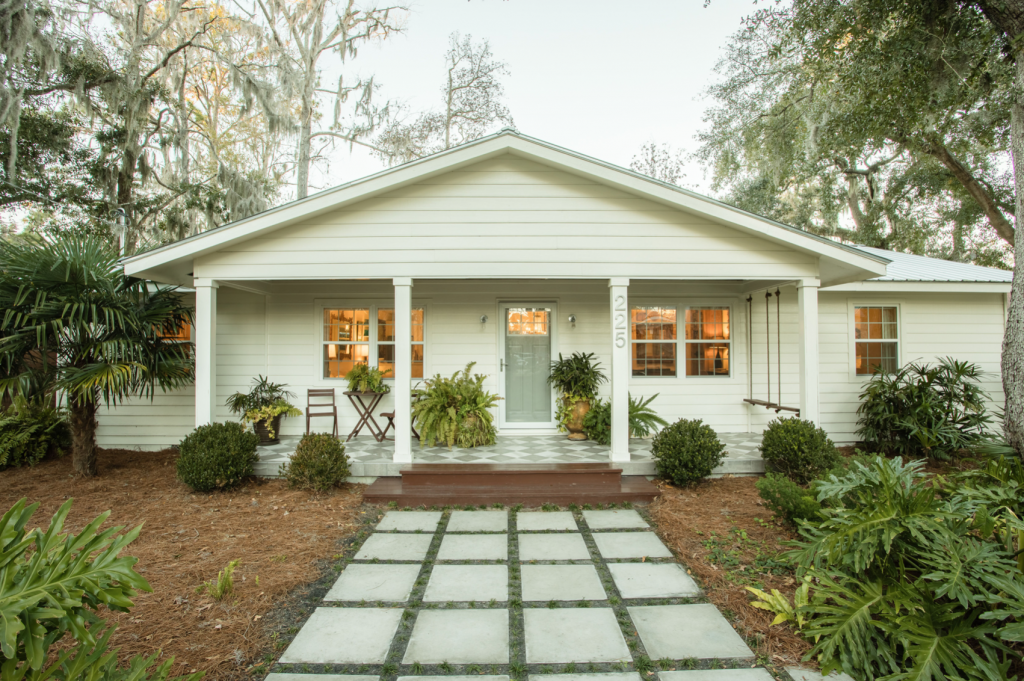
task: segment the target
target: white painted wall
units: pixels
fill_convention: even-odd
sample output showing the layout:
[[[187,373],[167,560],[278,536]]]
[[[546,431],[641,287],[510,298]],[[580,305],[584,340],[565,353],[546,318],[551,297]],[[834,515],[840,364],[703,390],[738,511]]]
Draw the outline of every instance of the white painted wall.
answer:
[[[818,276],[817,258],[679,210],[531,161],[506,155],[426,180],[262,236],[237,243],[196,261],[194,276],[218,279],[327,279],[343,277],[486,278],[550,277],[554,278],[677,277],[684,266],[687,277],[792,279]]]
[[[1003,401],[998,373],[1003,324],[1002,294],[830,293],[820,294],[821,402],[822,424],[837,443],[855,439],[857,398],[864,380],[852,372],[852,305],[894,303],[900,306],[901,361],[931,361],[946,355],[978,363],[988,374],[985,385],[997,407]],[[558,349],[563,353],[594,351],[607,369],[611,361],[607,285],[606,281],[420,281],[414,281],[413,302],[426,308],[426,374],[451,374],[475,360],[475,371],[488,375],[488,389],[498,391],[498,301],[558,301]],[[387,303],[394,293],[389,280],[282,284],[268,297],[221,286],[218,302],[218,417],[223,420],[233,418],[222,404],[231,392],[247,389],[251,379],[260,373],[287,384],[296,393],[295,404],[305,407],[305,390],[333,384],[320,378],[320,323],[318,299]],[[654,406],[665,419],[701,418],[721,432],[760,432],[776,413],[746,405],[748,364],[753,370],[753,396],[763,399],[766,391],[764,293],[753,293],[752,358],[747,351],[746,297],[727,285],[640,281],[630,285],[630,304],[674,304],[681,310],[688,304],[731,304],[733,309],[733,376],[726,378],[633,378],[629,386],[633,396],[659,394]],[[136,400],[100,413],[98,438],[102,447],[157,448],[177,443],[194,425],[192,390],[157,396],[152,403]],[[795,287],[781,288],[782,403],[798,405],[797,307]],[[777,399],[776,310],[774,298],[770,306],[772,399]],[[342,396],[344,381],[337,381],[342,434],[353,428],[357,414]],[[304,433],[303,417],[284,420],[283,435]],[[570,313],[578,317],[575,330],[566,321]],[[378,412],[391,409],[387,397]],[[329,420],[322,419],[318,426],[326,431]],[[485,314],[490,318],[485,326],[478,320]]]

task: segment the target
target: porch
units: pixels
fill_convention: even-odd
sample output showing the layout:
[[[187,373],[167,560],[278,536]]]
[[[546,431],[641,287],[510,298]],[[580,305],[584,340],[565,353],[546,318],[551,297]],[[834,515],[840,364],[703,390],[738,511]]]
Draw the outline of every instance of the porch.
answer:
[[[568,440],[564,434],[526,435],[499,434],[495,445],[469,449],[449,448],[441,446],[420,448],[414,441],[411,462],[415,464],[542,464],[607,463],[611,461],[611,447],[590,441],[576,442]],[[395,442],[376,442],[372,437],[360,436],[346,443],[346,452],[351,460],[351,475],[355,478],[373,478],[381,476],[400,476],[400,470],[409,465],[394,462]],[[726,446],[725,458],[714,475],[747,475],[764,473],[764,465],[758,451],[762,437],[761,433],[720,433],[719,438]],[[280,444],[258,447],[260,460],[256,467],[257,476],[278,477],[280,465],[289,460],[299,442],[300,436],[282,436]],[[656,472],[649,439],[629,439],[629,461],[614,461],[626,476],[653,476]]]

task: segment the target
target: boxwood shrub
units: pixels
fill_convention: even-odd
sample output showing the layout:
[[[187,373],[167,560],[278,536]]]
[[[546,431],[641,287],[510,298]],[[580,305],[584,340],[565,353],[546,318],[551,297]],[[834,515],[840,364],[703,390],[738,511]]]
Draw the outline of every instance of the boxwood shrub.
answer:
[[[714,430],[700,420],[690,420],[682,419],[660,431],[652,440],[652,450],[657,470],[659,476],[671,480],[674,484],[682,486],[697,483],[710,475],[723,459],[725,446],[718,438]]]
[[[185,437],[179,445],[179,457],[177,461],[177,477],[196,492],[203,492],[235,486],[253,474],[254,464],[258,461],[257,448],[260,439],[255,433],[247,431],[239,422],[225,422],[201,426]]]
[[[778,418],[771,422],[764,433],[760,447],[761,455],[769,469],[779,472],[798,484],[807,484],[839,464],[840,457],[833,442],[829,439],[825,431],[815,426],[813,422],[794,418]]]
[[[344,482],[349,475],[349,460],[343,444],[331,434],[323,433],[310,433],[302,437],[290,461],[283,466],[281,471],[291,487],[323,493]]]
[[[778,517],[792,525],[796,525],[798,520],[819,520],[822,507],[815,497],[813,490],[805,489],[786,477],[778,473],[768,472],[765,476],[757,481],[755,485],[761,498],[765,501],[765,505]]]

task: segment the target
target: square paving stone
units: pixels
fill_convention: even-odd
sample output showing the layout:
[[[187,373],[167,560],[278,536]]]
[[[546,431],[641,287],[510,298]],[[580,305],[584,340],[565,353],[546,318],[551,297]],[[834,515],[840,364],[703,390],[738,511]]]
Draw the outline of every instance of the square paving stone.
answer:
[[[635,672],[618,672],[616,673],[592,673],[570,674],[544,674],[540,675],[530,674],[528,678],[531,681],[640,681],[640,675]]]
[[[634,510],[584,510],[583,516],[591,530],[649,528],[648,523]]]
[[[351,675],[329,674],[306,674],[284,673],[271,673],[265,679],[265,681],[378,681],[379,677],[375,675]]]
[[[591,556],[581,534],[576,533],[572,534],[518,534],[520,561],[540,560],[544,561],[563,560],[590,560]]]
[[[546,601],[555,600],[559,601],[578,600],[605,600],[606,595],[594,565],[522,565],[522,601]]]
[[[462,561],[473,560],[504,560],[508,557],[507,535],[452,535],[446,534],[443,538],[436,560]]]
[[[493,599],[501,602],[508,601],[508,568],[504,565],[437,565],[433,568],[424,597],[425,602],[466,602],[473,601],[486,603]]]
[[[819,672],[804,668],[794,666],[785,668],[794,681],[853,681],[852,677],[844,673],[834,672],[828,676],[824,676]]]
[[[772,675],[765,668],[746,668],[742,669],[689,670],[685,671],[659,672],[659,676],[662,681],[773,681]]]
[[[447,532],[507,532],[508,526],[508,514],[504,511],[453,511],[447,526]]]
[[[593,534],[594,541],[602,557],[606,559],[625,558],[638,558],[647,557],[651,558],[672,557],[671,552],[653,532],[603,532]]]
[[[382,531],[414,532],[419,531],[431,533],[435,532],[442,515],[442,512],[388,511],[378,524],[376,529]]]
[[[517,517],[517,527],[519,531],[577,531],[577,525],[571,512],[518,512]]]
[[[418,614],[402,664],[437,664],[447,662],[454,664],[507,664],[509,660],[509,619],[507,610],[490,609],[484,610],[421,610]]]
[[[351,564],[346,567],[325,597],[324,601],[390,601],[403,602],[408,600],[421,568],[420,564]]]
[[[279,660],[281,664],[298,663],[351,663],[374,664],[384,662],[402,616],[402,609],[362,608],[316,608]]]
[[[529,664],[582,662],[605,662],[630,661],[631,657],[613,610],[609,608],[577,609],[573,608],[551,609],[523,609],[525,626],[526,660]]]
[[[686,573],[683,567],[677,564],[629,563],[607,563],[608,567],[621,596],[628,599],[649,598],[695,597],[699,595],[700,591],[693,579]]]
[[[285,673],[271,673],[265,679],[265,681],[378,681],[379,677],[375,675],[352,675],[330,674],[307,674]]]
[[[371,560],[375,558],[382,560],[390,560],[421,561],[425,558],[433,537],[431,534],[416,535],[375,533],[366,540],[356,555],[354,560]]]
[[[651,659],[668,658],[672,659],[693,658],[703,659],[718,658],[753,658],[753,653],[715,606],[710,604],[691,605],[635,606],[626,608]]]

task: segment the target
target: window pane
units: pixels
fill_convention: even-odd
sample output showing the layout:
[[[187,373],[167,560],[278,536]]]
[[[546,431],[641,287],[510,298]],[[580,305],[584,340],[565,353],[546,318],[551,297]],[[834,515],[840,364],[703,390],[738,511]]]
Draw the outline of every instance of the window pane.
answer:
[[[686,347],[686,376],[729,375],[729,345],[720,343],[688,343]]]
[[[424,364],[424,345],[412,345],[412,378],[423,378]]]
[[[378,324],[377,338],[378,342],[394,342],[395,327],[394,324],[395,318],[393,309],[379,308],[377,312]]]
[[[368,360],[369,344],[340,345],[334,344],[324,345],[324,378],[342,378],[358,363],[366,364]]]
[[[547,335],[549,330],[549,310],[537,308],[508,308],[507,313],[507,335]]]
[[[858,342],[855,344],[856,350],[856,375],[869,375],[879,371],[891,372],[897,369],[897,344],[893,342]]]
[[[632,343],[632,376],[676,376],[676,343]]]
[[[334,341],[360,341],[369,342],[369,309],[324,309],[324,340],[329,342]]]
[[[730,340],[729,308],[700,307],[698,308],[689,308],[686,312],[686,340]]]
[[[414,308],[412,311],[412,338],[413,342],[422,342],[424,339],[424,310],[421,308]]]
[[[676,309],[667,307],[636,307],[631,310],[631,335],[634,340],[676,340]]]
[[[388,378],[394,378],[395,366],[395,345],[382,345],[378,347],[378,367],[381,371],[385,371]]]
[[[855,339],[860,340],[894,340],[898,338],[897,312],[896,306],[863,307],[855,308]]]
[[[162,328],[157,328],[156,332],[159,338],[164,341],[179,342],[187,342],[191,340],[191,325],[184,323],[180,326],[169,333],[164,332]]]

